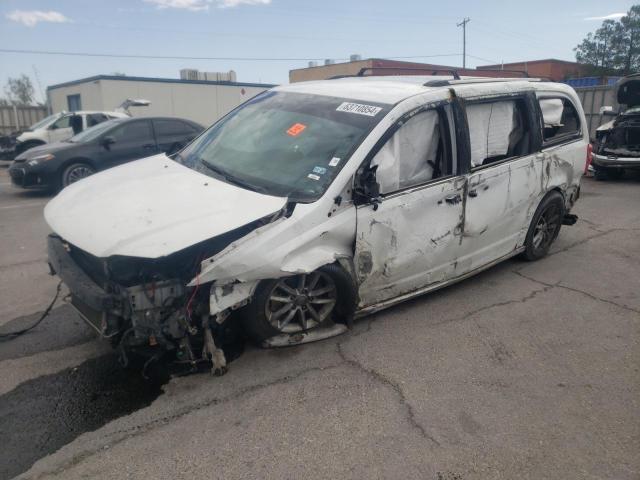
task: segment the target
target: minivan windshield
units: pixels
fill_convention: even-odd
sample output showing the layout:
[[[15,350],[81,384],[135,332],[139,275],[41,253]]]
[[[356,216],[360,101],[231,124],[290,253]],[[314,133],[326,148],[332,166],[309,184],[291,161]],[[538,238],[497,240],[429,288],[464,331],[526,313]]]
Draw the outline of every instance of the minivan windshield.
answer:
[[[390,109],[392,105],[325,96],[286,92],[269,91],[245,103],[222,119],[180,153],[176,159],[190,168],[245,188],[276,196],[289,197],[292,201],[311,202],[320,198],[340,170],[365,137]]]
[[[111,128],[123,119],[115,119],[103,122],[97,125],[86,129],[70,138],[68,141],[72,143],[86,143],[91,141],[95,139],[103,133]]]

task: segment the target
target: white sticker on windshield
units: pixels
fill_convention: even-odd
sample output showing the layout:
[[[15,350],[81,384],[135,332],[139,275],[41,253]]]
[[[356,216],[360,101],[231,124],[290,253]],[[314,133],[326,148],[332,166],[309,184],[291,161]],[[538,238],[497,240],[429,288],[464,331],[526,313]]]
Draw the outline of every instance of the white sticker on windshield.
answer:
[[[334,157],[330,160],[329,165],[329,166],[334,167],[338,165],[341,159],[337,157]]]
[[[317,180],[316,181],[320,180],[320,176],[313,174],[308,174],[307,177],[313,180]]]
[[[347,102],[344,102],[335,110],[344,112],[351,113],[368,116],[372,117],[378,114],[383,108],[369,105],[354,103]]]

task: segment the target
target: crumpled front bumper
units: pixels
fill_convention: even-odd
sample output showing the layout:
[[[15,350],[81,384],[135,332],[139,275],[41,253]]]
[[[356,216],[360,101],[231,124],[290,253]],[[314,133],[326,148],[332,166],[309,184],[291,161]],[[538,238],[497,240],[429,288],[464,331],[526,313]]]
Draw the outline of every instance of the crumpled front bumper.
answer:
[[[640,157],[621,157],[601,155],[594,153],[592,157],[592,164],[596,166],[616,168],[640,168]]]
[[[61,238],[55,235],[48,235],[48,262],[52,272],[57,275],[67,286],[73,296],[92,309],[101,312],[120,312],[124,305],[122,297],[118,295],[108,293],[93,281],[75,262],[71,256],[65,243]]]

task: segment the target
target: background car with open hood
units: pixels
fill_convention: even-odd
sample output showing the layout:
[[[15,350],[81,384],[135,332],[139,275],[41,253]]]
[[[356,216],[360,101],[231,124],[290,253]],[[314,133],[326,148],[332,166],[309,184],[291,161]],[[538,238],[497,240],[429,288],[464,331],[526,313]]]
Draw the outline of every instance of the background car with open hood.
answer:
[[[601,117],[615,117],[597,128],[592,161],[592,165],[595,171],[595,179],[617,178],[621,177],[626,169],[640,169],[640,74],[635,74],[622,78],[617,85],[617,102],[626,107],[617,112],[610,106],[601,107]]]
[[[169,154],[175,153],[201,133],[205,129],[201,125],[186,119],[166,117],[156,117],[134,118],[126,117],[107,121],[86,130],[65,141],[49,144],[27,150],[16,158],[9,169],[10,176],[14,185],[25,188],[45,188],[56,191],[92,174],[124,163],[163,152]]]

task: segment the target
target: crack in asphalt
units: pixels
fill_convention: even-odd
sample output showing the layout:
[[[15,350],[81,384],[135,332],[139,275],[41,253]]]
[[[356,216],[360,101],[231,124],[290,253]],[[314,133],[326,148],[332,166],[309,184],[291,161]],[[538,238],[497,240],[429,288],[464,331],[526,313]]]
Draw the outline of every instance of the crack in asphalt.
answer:
[[[550,284],[526,275],[519,271],[512,271],[517,275],[528,280],[544,286],[555,287],[578,293],[588,297],[594,300],[616,306],[623,309],[640,314],[640,310],[626,305],[620,304],[611,300],[604,298],[599,297],[586,291],[564,285],[559,282],[555,284]]]
[[[244,387],[226,396],[213,398],[184,408],[172,414],[161,417],[139,425],[110,433],[105,439],[109,439],[96,448],[77,453],[71,459],[54,469],[27,478],[39,479],[52,474],[60,474],[105,449],[141,435],[189,414],[215,405],[224,404],[243,396],[274,386],[291,383],[311,373],[334,369],[347,365],[365,374],[379,383],[391,389],[396,395],[400,404],[406,411],[406,418],[410,425],[424,438],[441,447],[440,442],[427,432],[426,428],[417,420],[415,411],[401,386],[395,381],[374,369],[367,367],[355,359],[348,357],[343,348],[343,344],[356,337],[370,333],[376,318],[369,318],[365,330],[352,334],[342,342],[336,342],[336,350],[341,362],[323,367],[314,367],[302,370],[294,375],[289,375],[267,382]],[[613,305],[632,312],[640,313],[638,309],[619,304],[610,300],[598,297],[588,292],[563,285],[559,282],[553,284],[541,281],[523,274],[522,268],[510,271],[525,279],[542,286],[542,288],[534,290],[522,298],[497,302],[473,310],[457,317],[447,319],[430,325],[435,326],[470,319],[481,312],[518,303],[525,303],[554,288],[560,288],[582,294],[594,300]],[[599,233],[576,242],[548,255],[549,257],[566,251],[595,239],[617,231],[640,231],[640,228],[615,228],[604,231],[598,229],[594,222],[584,222],[591,224],[593,229]]]
[[[407,410],[407,420],[415,430],[417,430],[423,438],[427,439],[439,446],[442,444],[432,436],[427,431],[417,420],[414,408],[408,400],[403,390],[398,383],[390,379],[373,368],[368,368],[355,359],[347,357],[342,347],[343,341],[336,344],[338,354],[345,364],[347,364],[363,372],[371,378],[391,388],[397,394],[400,404]]]

